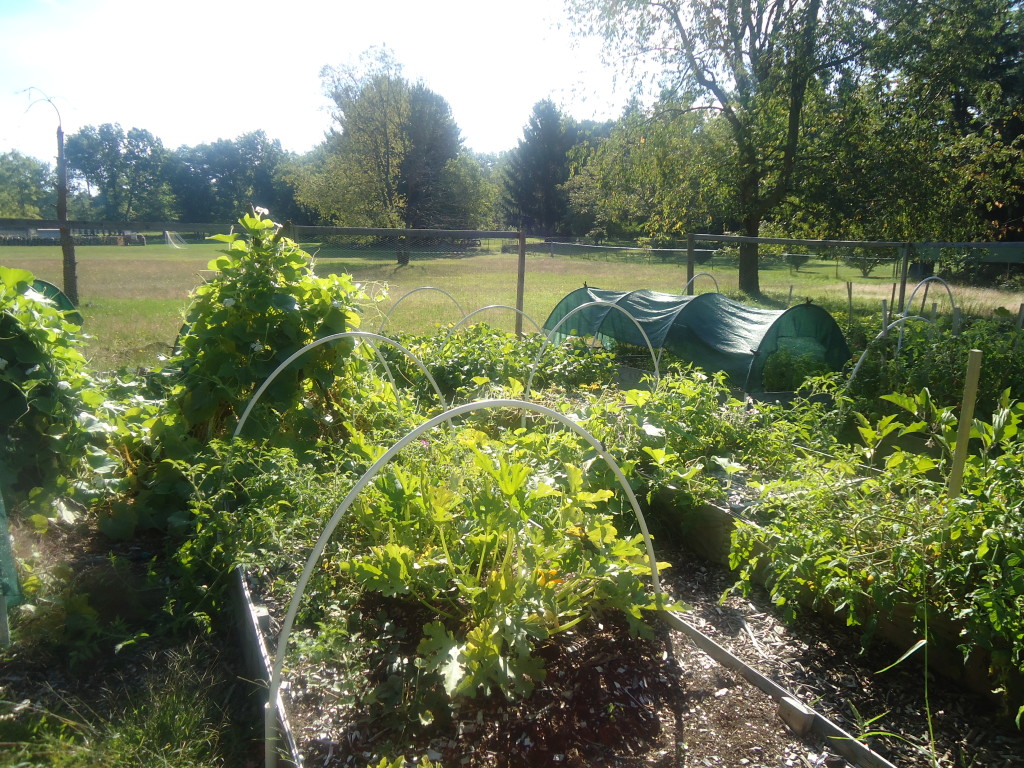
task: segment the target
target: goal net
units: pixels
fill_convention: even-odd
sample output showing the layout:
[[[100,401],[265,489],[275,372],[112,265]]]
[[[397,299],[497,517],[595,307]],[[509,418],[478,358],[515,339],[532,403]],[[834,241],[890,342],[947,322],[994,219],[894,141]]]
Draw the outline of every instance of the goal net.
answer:
[[[178,249],[187,248],[188,244],[176,232],[166,231],[164,233],[165,244],[173,248]]]

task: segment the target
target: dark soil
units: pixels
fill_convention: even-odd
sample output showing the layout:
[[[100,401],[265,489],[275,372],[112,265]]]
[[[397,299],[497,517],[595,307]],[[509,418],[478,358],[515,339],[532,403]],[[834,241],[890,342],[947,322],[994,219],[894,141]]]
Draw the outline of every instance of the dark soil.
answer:
[[[526,701],[511,702],[495,697],[466,703],[445,726],[407,735],[405,754],[408,758],[426,756],[447,766],[805,766],[837,768],[849,764],[819,739],[800,740],[779,718],[775,701],[700,651],[683,635],[658,622],[653,640],[631,637],[625,624],[605,618],[556,637],[538,651],[546,661],[547,677]],[[899,658],[899,652],[882,647],[864,654],[853,631],[811,617],[794,627],[783,626],[765,595],[723,597],[734,580],[729,572],[679,552],[668,559],[676,565],[666,573],[666,589],[693,607],[685,616],[689,622],[851,734],[862,737],[877,752],[898,766],[1024,766],[1024,737],[989,700],[967,694],[945,681],[930,678],[928,700],[923,695],[925,672],[913,657],[884,673],[877,672]],[[344,719],[335,723],[316,703],[308,686],[302,684],[288,707],[308,766],[359,766],[375,763],[388,735],[355,706],[335,713]],[[934,735],[930,740],[928,706]]]
[[[604,618],[563,633],[539,649],[549,671],[530,698],[515,703],[494,696],[465,703],[449,721],[405,732],[408,758],[428,757],[447,766],[718,766],[838,768],[848,764],[820,740],[801,740],[778,718],[776,702],[702,653],[683,635],[656,621],[652,639],[633,638],[623,622]],[[883,646],[862,654],[857,636],[849,629],[812,617],[791,628],[781,624],[765,595],[723,597],[733,580],[731,573],[681,552],[663,557],[675,565],[664,573],[666,590],[692,607],[684,616],[692,624],[853,735],[864,735],[873,748],[897,766],[1024,766],[1024,738],[990,700],[968,694],[944,680],[929,677],[928,698],[924,697],[925,672],[916,656],[881,674],[901,653]],[[234,634],[219,632],[205,639],[167,633],[143,639],[118,654],[107,647],[115,638],[95,637],[80,660],[46,652],[43,642],[36,651],[10,654],[0,661],[0,698],[7,702],[0,718],[5,724],[31,723],[34,712],[62,713],[86,721],[90,732],[102,729],[105,718],[117,718],[121,702],[137,699],[147,684],[180,671],[180,659],[189,657],[209,690],[197,696],[197,705],[212,694],[225,718],[214,725],[234,731],[223,735],[224,754],[209,765],[258,765],[260,722],[245,672],[240,669]],[[360,766],[376,763],[396,729],[371,716],[372,708],[341,694],[327,663],[294,670],[286,701],[307,766]],[[150,551],[136,543],[112,554],[95,541],[65,542],[67,551],[52,553],[76,564],[106,598],[97,600],[106,618],[144,627],[159,601],[126,597],[134,577],[149,587]],[[377,681],[385,679],[389,668],[383,663],[372,672]],[[393,648],[412,654],[408,635]],[[409,614],[410,629],[424,617]],[[934,737],[929,738],[929,707]]]

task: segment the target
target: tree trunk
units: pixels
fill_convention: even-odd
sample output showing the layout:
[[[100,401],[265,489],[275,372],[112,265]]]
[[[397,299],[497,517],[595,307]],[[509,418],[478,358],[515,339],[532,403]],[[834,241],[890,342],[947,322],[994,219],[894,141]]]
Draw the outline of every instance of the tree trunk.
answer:
[[[760,297],[761,293],[759,283],[759,255],[758,242],[740,242],[738,282],[740,291],[752,297]],[[748,216],[744,223],[744,235],[754,237],[759,235],[760,218],[753,216]]]

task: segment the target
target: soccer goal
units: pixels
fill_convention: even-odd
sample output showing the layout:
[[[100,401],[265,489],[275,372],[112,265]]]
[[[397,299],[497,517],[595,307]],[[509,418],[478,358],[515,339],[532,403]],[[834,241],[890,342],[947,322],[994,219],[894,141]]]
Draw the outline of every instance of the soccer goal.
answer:
[[[165,244],[173,248],[178,249],[187,248],[188,244],[182,239],[178,233],[169,231],[165,231],[164,234]]]

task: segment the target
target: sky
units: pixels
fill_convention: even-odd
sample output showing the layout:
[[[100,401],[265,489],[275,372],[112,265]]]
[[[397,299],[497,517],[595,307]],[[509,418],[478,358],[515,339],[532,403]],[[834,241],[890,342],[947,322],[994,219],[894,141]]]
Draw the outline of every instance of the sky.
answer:
[[[602,63],[600,41],[573,37],[559,0],[131,0],[0,0],[0,153],[15,150],[52,164],[55,160],[58,113],[67,136],[90,124],[117,123],[124,129],[145,128],[171,149],[228,139],[261,129],[291,152],[305,152],[319,144],[332,121],[320,74],[322,67],[356,64],[363,50],[386,45],[411,81],[420,80],[448,101],[467,147],[477,152],[497,152],[515,147],[535,103],[547,97],[576,119],[607,119],[619,116],[629,94],[616,90],[614,72]]]

